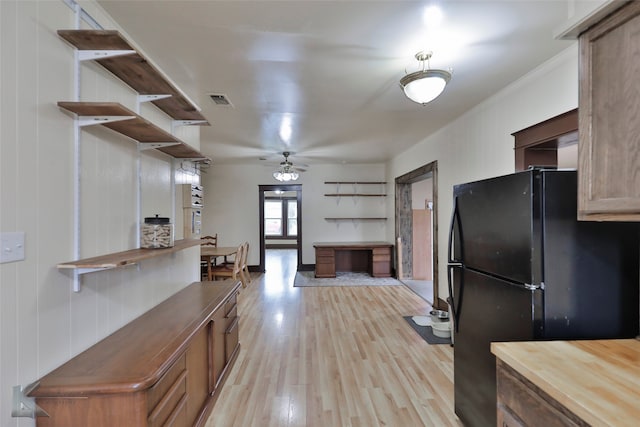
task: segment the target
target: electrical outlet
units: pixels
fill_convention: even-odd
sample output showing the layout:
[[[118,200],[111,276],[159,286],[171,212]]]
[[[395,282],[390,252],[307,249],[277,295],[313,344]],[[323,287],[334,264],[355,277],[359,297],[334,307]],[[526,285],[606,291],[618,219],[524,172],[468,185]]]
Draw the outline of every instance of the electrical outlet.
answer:
[[[25,256],[24,248],[25,242],[25,232],[4,232],[0,234],[0,263],[6,263],[24,260]]]

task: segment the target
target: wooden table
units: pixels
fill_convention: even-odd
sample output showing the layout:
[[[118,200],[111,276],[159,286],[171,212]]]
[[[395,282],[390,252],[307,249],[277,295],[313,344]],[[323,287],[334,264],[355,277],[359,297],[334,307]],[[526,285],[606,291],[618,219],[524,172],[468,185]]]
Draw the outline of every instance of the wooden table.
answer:
[[[213,280],[212,279],[212,262],[215,258],[220,257],[224,257],[225,263],[228,256],[234,255],[237,251],[239,247],[219,247],[207,246],[203,245],[201,248],[201,260],[207,262],[207,268],[208,272],[207,276],[209,281]]]
[[[316,242],[314,245],[316,257],[315,270],[315,277],[322,278],[329,278],[336,277],[336,271],[365,271],[374,277],[391,277],[391,264],[393,244],[385,242]]]

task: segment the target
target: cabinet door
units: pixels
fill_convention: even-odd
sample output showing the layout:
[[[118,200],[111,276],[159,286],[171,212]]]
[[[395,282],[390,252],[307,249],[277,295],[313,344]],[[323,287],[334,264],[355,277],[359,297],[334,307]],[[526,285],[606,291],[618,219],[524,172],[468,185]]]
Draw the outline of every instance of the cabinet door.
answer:
[[[640,122],[637,117],[640,110],[640,76],[637,71],[640,66],[640,2],[631,2],[580,35],[579,157],[579,177],[578,218],[585,220],[640,220]]]
[[[209,390],[210,394],[214,392],[218,385],[225,367],[225,320],[223,310],[217,310],[209,324],[210,338],[209,351],[210,365]]]
[[[189,397],[187,405],[188,420],[190,426],[196,420],[208,398],[209,393],[208,374],[209,369],[208,350],[208,327],[202,327],[191,340],[186,354],[188,375],[187,386],[187,393]]]

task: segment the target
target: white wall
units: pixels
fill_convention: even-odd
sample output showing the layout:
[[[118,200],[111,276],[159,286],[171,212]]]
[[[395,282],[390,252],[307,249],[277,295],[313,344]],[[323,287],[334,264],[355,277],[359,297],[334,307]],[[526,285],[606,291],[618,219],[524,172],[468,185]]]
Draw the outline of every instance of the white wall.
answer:
[[[578,52],[577,43],[542,65],[429,137],[394,158],[388,166],[387,181],[392,184],[395,178],[430,162],[438,161],[438,204],[437,208],[438,222],[439,291],[443,299],[448,295],[446,283],[447,235],[452,206],[452,191],[455,184],[506,174],[514,171],[514,142],[512,133],[577,107],[578,101]],[[394,241],[393,227],[388,227],[387,240]],[[394,218],[394,207],[389,204],[389,217]],[[437,109],[437,102],[427,107]]]
[[[72,292],[72,278],[56,268],[56,264],[73,260],[74,219],[74,156],[73,119],[57,108],[56,102],[74,99],[73,49],[56,35],[57,29],[74,29],[74,13],[61,1],[25,1],[3,0],[0,4],[0,88],[0,232],[25,231],[25,260],[0,265],[0,426],[32,426],[34,420],[10,418],[12,386],[32,382],[198,278],[198,247],[143,262],[138,266],[84,275],[80,294]],[[82,132],[81,157],[81,198],[80,241],[82,258],[135,248],[137,155],[135,143],[105,129],[91,128]],[[172,217],[171,159],[161,154],[144,153],[141,157],[141,218],[157,213]],[[135,110],[135,93],[95,64],[82,65],[82,100],[117,101]],[[144,106],[140,113],[166,130],[170,129],[169,119],[152,106]],[[93,4],[84,2],[104,28],[114,28],[114,24]],[[179,137],[197,146],[200,130],[194,128],[179,130]]]
[[[313,242],[341,241],[384,240],[389,227],[393,229],[393,220],[369,222],[327,222],[324,217],[385,217],[387,203],[393,203],[393,192],[384,197],[363,197],[359,198],[347,197],[324,197],[325,193],[336,193],[336,185],[325,185],[324,181],[384,181],[386,167],[382,164],[366,165],[313,165],[294,183],[302,185],[302,251],[304,265],[315,263]],[[233,246],[245,241],[249,241],[250,247],[248,262],[251,265],[259,265],[259,197],[258,186],[279,184],[271,177],[272,169],[265,166],[227,165],[214,164],[202,178],[205,194],[205,205],[203,209],[203,234],[218,233],[219,246]],[[383,186],[375,185],[365,191],[383,193]],[[342,186],[341,191],[352,193],[353,189],[349,186]]]

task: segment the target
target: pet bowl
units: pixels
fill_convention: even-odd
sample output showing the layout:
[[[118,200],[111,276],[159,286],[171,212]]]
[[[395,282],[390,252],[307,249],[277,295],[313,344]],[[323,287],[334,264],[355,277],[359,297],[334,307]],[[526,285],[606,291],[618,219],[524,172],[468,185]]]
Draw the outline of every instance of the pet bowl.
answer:
[[[448,322],[440,322],[431,324],[433,332],[435,336],[443,338],[450,338],[451,336],[451,331],[450,322],[446,321]]]
[[[430,311],[430,315],[433,321],[436,322],[440,322],[447,321],[449,318],[449,313],[446,311],[441,310],[437,310],[433,309],[435,310]]]

